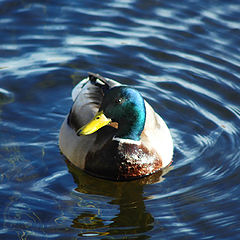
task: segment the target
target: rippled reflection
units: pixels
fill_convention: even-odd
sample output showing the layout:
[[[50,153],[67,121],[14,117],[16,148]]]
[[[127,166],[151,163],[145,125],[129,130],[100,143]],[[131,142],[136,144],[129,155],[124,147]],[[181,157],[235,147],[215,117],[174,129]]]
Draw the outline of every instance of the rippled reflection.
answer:
[[[119,237],[124,235],[133,236],[140,238],[150,238],[147,233],[149,231],[153,228],[154,220],[151,214],[146,209],[144,201],[150,197],[144,197],[143,189],[145,184],[151,184],[163,181],[164,180],[163,176],[172,169],[172,166],[158,173],[145,178],[129,182],[114,182],[93,177],[90,176],[73,166],[70,162],[66,161],[67,164],[77,186],[75,190],[81,193],[104,196],[110,197],[108,204],[113,205],[117,205],[119,210],[113,218],[108,215],[105,215],[103,210],[99,209],[95,214],[90,211],[91,205],[88,206],[89,209],[84,211],[79,208],[80,213],[72,222],[71,226],[80,230],[79,236],[99,236],[109,235]]]

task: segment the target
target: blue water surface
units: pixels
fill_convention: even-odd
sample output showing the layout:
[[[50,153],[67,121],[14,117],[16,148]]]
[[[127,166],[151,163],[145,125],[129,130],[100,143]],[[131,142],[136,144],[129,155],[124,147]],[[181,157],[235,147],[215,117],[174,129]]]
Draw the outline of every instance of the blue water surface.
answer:
[[[240,239],[240,234],[240,126],[240,2],[236,0],[195,1],[155,0],[64,1],[0,0],[0,189],[0,239],[190,239]],[[65,161],[58,148],[58,135],[61,124],[71,105],[71,89],[87,75],[88,70],[137,88],[164,119],[170,128],[174,141],[175,148],[172,166],[164,172],[136,181],[118,183],[94,178],[78,170]]]

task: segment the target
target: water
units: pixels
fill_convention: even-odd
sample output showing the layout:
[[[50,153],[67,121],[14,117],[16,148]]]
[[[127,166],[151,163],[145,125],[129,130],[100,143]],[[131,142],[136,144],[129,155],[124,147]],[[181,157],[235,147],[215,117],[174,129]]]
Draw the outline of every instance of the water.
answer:
[[[239,239],[240,235],[239,215],[240,211],[239,197],[240,171],[240,129],[240,46],[240,1],[159,1],[155,0],[67,1],[31,1],[1,0],[0,5],[0,171],[0,239]],[[175,152],[172,166],[167,172],[137,181],[118,183],[96,179],[79,171],[65,161],[58,148],[58,132],[65,115],[69,111],[71,104],[70,94],[74,85],[87,75],[88,71],[95,72],[123,83],[136,87],[166,121],[170,128],[175,142]]]

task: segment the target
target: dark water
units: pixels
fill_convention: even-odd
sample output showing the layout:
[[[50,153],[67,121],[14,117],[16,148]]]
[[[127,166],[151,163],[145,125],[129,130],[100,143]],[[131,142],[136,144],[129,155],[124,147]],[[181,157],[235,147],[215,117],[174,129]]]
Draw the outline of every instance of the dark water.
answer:
[[[219,0],[211,1],[159,1],[155,0],[65,1],[32,1],[0,0],[0,172],[0,239],[240,239],[240,233],[240,137],[240,2]],[[58,132],[64,117],[71,107],[70,93],[74,85],[87,75],[88,70],[136,87],[140,90],[161,116],[165,119],[171,130],[175,144],[174,163],[167,174],[126,183],[117,183],[96,179],[78,171],[66,163],[58,148]]]

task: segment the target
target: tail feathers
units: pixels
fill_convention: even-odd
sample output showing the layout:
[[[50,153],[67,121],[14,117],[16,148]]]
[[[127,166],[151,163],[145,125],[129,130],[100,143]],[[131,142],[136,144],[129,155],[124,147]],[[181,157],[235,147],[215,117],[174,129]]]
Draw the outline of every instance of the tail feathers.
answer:
[[[108,90],[109,90],[110,86],[108,83],[108,81],[103,77],[98,74],[93,73],[89,72],[88,75],[89,73],[89,79],[91,82],[93,84],[98,87],[102,89],[104,93]]]

